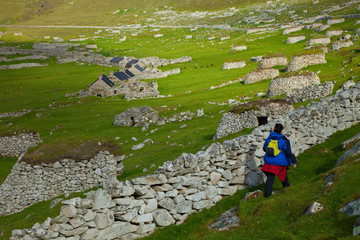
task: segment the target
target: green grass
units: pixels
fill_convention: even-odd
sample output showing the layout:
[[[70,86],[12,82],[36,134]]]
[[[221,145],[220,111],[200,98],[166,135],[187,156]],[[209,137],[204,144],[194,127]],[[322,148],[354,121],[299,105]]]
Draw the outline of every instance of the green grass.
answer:
[[[17,158],[15,157],[0,157],[0,163],[2,167],[0,169],[0,184],[2,184],[5,180],[7,176],[11,171],[12,167],[13,167],[17,160]]]

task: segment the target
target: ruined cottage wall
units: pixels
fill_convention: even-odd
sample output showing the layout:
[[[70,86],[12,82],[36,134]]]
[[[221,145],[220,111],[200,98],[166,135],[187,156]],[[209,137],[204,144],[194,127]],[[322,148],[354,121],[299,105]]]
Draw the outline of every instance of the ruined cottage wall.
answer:
[[[324,97],[329,95],[332,94],[334,86],[333,82],[326,82],[326,83],[315,85],[310,85],[300,89],[296,89],[286,94],[285,99],[287,101],[291,103],[303,102],[311,99],[315,99]]]
[[[286,70],[288,72],[297,71],[308,66],[327,63],[325,56],[325,53],[321,53],[317,54],[310,54],[299,56],[293,56]]]
[[[261,59],[259,64],[258,67],[259,68],[264,69],[271,68],[275,66],[281,66],[286,65],[288,64],[287,59],[286,57],[275,57],[271,58],[266,58]]]
[[[288,77],[281,77],[273,79],[270,84],[268,91],[266,95],[268,97],[273,97],[287,92],[293,89],[305,87],[305,86],[313,84],[320,84],[320,80],[318,76],[314,73],[313,72],[309,72],[309,73],[301,75],[297,75]]]
[[[355,44],[351,41],[336,41],[338,42],[334,42],[331,47],[330,51],[340,50],[341,48],[345,47],[349,47]]]
[[[12,214],[19,212],[32,205],[38,202],[48,200],[65,193],[80,192],[94,187],[101,186],[108,177],[117,175],[122,169],[122,157],[117,158],[107,152],[101,152],[91,160],[76,161],[72,159],[64,159],[53,164],[31,165],[21,161],[15,164],[11,172],[0,187],[0,216]]]
[[[25,154],[30,147],[34,147],[41,143],[42,141],[39,134],[37,133],[21,133],[21,134],[8,137],[0,137],[0,155],[5,156],[14,157],[18,157],[22,155],[23,154]]]
[[[108,239],[123,238],[132,239],[151,234],[156,227],[161,227],[173,224],[181,224],[190,214],[212,206],[224,197],[229,195],[233,195],[237,190],[263,183],[264,175],[259,169],[264,154],[262,147],[265,140],[276,122],[272,122],[255,129],[252,134],[238,137],[232,140],[212,144],[207,150],[201,151],[196,154],[183,154],[174,161],[166,162],[152,175],[136,178],[130,181],[118,182],[115,176],[107,180],[104,185],[105,191],[101,189],[94,193],[88,194],[86,199],[77,198],[64,202],[60,215],[54,219],[49,219],[42,224],[38,224],[32,229],[14,231],[12,239],[19,239],[23,236],[33,239],[52,236],[51,238],[61,237],[66,239],[76,235],[84,239]],[[341,90],[335,95],[294,111],[287,116],[276,121],[285,125],[284,133],[291,141],[293,152],[297,155],[316,144],[322,143],[335,132],[348,128],[360,121],[360,83],[345,91]]]
[[[310,46],[319,44],[324,45],[328,45],[331,41],[331,39],[329,38],[312,38],[314,39],[310,39],[307,44],[307,46]]]

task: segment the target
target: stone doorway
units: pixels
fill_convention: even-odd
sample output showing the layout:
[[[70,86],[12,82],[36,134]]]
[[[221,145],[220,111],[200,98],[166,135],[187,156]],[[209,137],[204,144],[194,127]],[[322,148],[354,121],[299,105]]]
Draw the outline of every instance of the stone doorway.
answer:
[[[266,116],[257,116],[258,126],[264,125],[268,123],[268,117]]]

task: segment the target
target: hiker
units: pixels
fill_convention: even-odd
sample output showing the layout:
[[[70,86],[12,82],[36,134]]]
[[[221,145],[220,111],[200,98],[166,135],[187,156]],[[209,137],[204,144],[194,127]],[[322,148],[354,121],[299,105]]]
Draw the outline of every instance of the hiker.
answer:
[[[264,195],[266,198],[271,196],[273,183],[274,183],[275,175],[280,179],[284,188],[290,186],[290,184],[287,175],[287,169],[289,169],[292,162],[294,167],[296,167],[297,161],[294,155],[291,150],[290,141],[283,135],[281,133],[284,128],[282,124],[275,124],[274,131],[270,133],[264,144],[263,149],[266,152],[264,158],[265,163],[261,170],[266,174],[267,178],[265,186],[265,193]]]

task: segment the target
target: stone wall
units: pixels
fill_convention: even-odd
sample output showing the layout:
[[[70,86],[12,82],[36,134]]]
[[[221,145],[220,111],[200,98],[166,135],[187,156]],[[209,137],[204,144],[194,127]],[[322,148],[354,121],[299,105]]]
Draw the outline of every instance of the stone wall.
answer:
[[[19,212],[28,207],[38,202],[48,200],[65,193],[79,192],[102,185],[108,177],[115,177],[122,171],[122,161],[123,157],[115,157],[107,152],[101,152],[96,156],[89,160],[76,161],[72,159],[64,159],[53,164],[31,165],[21,161],[15,165],[3,184],[0,187],[0,216],[12,214]]]
[[[283,35],[290,34],[288,33],[299,31],[303,29],[304,27],[303,25],[299,25],[297,26],[285,29],[282,34]]]
[[[311,72],[306,72],[308,73],[303,73],[296,75],[287,77],[282,76],[274,79],[271,82],[267,93],[266,96],[270,98],[287,92],[293,89],[301,88],[312,84],[320,84],[320,80],[319,78],[315,73]]]
[[[272,122],[255,129],[252,134],[239,137],[219,143],[214,143],[204,151],[200,151],[196,154],[183,154],[174,161],[165,162],[154,174],[122,182],[117,181],[115,176],[104,183],[104,190],[100,189],[87,195],[86,199],[75,198],[64,202],[59,216],[53,219],[49,218],[42,224],[36,223],[32,229],[22,230],[14,230],[12,240],[22,239],[71,239],[75,236],[81,239],[132,239],[151,234],[156,227],[162,227],[174,224],[182,224],[189,214],[212,206],[226,196],[234,194],[237,190],[264,183],[264,174],[258,169],[262,165],[264,153],[262,149],[265,140],[276,123]],[[335,95],[294,111],[287,116],[276,121],[285,125],[284,134],[289,138],[292,145],[293,152],[297,155],[314,145],[324,142],[329,136],[336,132],[350,127],[360,121],[360,83],[345,91],[340,91]]]
[[[129,109],[122,113],[118,115],[116,115],[113,124],[116,126],[143,126],[147,124],[152,124],[156,123],[159,119],[158,112],[147,106],[143,106],[139,108],[134,108]]]
[[[279,76],[279,70],[269,68],[271,69],[262,69],[256,70],[251,72],[246,75],[244,80],[244,84],[249,84],[261,81],[267,79],[272,79],[278,76]]]
[[[286,57],[273,57],[271,58],[262,58],[259,63],[258,68],[265,69],[271,68],[275,66],[283,66],[288,64],[287,59]]]
[[[22,155],[23,154],[25,154],[30,147],[34,147],[41,143],[42,141],[39,134],[37,133],[21,133],[21,134],[8,137],[0,137],[0,155],[4,156],[13,157],[18,157]]]
[[[340,36],[343,32],[343,30],[328,30],[326,33],[327,36],[329,37],[336,36]]]
[[[48,64],[32,63],[20,63],[20,64],[4,65],[0,66],[0,69],[20,69],[24,68],[41,67],[48,66]]]
[[[327,82],[322,84],[316,85],[311,85],[304,87],[300,89],[296,89],[287,93],[285,97],[285,100],[291,103],[302,102],[312,99],[315,99],[324,97],[329,95],[332,94],[334,86],[333,82]]]
[[[8,112],[2,113],[0,114],[0,118],[15,117],[20,117],[30,112],[32,110],[26,109],[21,110],[23,111],[15,112]]]
[[[308,54],[300,56],[293,56],[288,66],[287,67],[286,71],[289,72],[297,71],[308,66],[327,63],[325,56],[325,53],[319,53],[315,54]]]
[[[186,56],[182,57],[173,59],[161,59],[157,57],[151,57],[141,58],[139,59],[139,63],[143,66],[153,66],[151,67],[165,66],[171,64],[183,63],[192,61],[192,58],[188,56]]]

